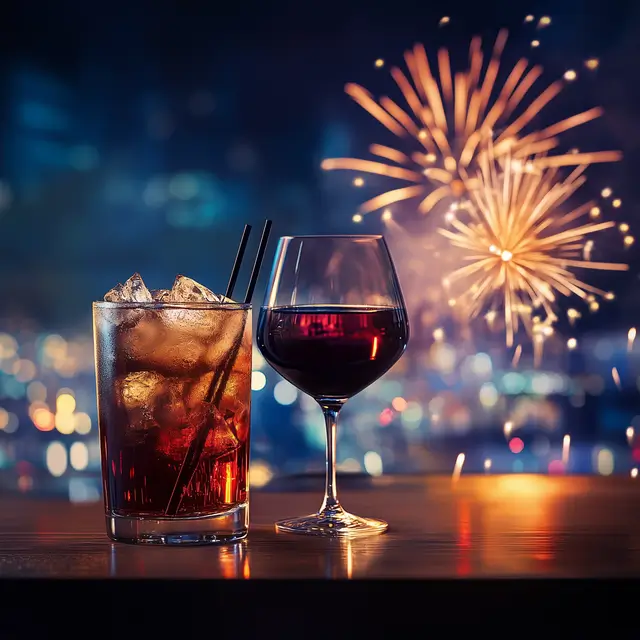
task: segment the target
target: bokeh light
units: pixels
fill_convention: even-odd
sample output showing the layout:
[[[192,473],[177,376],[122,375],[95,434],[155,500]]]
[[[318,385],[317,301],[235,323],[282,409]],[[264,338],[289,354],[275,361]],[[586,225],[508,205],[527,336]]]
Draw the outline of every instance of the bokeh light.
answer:
[[[509,448],[511,452],[517,454],[523,451],[524,447],[524,441],[518,437],[513,437],[509,442]]]
[[[275,386],[273,392],[274,398],[278,404],[285,405],[290,405],[296,402],[299,393],[297,388],[286,380],[280,380]]]
[[[47,446],[46,453],[46,466],[52,476],[59,477],[63,475],[67,469],[68,461],[67,451],[64,445],[60,442],[54,441]]]
[[[79,412],[74,414],[74,431],[79,435],[86,435],[90,433],[92,428],[92,423],[91,416],[84,412]]]
[[[77,441],[72,444],[69,451],[69,460],[72,467],[77,471],[81,471],[87,468],[89,461],[89,454],[87,446],[82,441]]]
[[[28,385],[27,390],[27,397],[30,402],[44,402],[47,397],[47,388],[42,382],[38,381],[33,381]]]
[[[383,472],[383,467],[382,460],[380,456],[377,452],[373,451],[368,451],[364,456],[364,467],[367,473],[373,476],[380,476]]]
[[[37,408],[33,413],[32,419],[37,429],[41,431],[52,431],[55,427],[55,416],[46,408]]]
[[[62,393],[58,395],[56,402],[56,408],[58,413],[65,414],[71,414],[75,411],[76,403],[74,396],[68,393]]]
[[[273,477],[273,473],[268,463],[262,460],[256,460],[251,462],[249,470],[250,480],[250,486],[257,488],[265,487]]]
[[[251,387],[252,391],[259,391],[263,389],[266,385],[267,381],[266,377],[264,373],[260,371],[253,371],[251,379]]]
[[[597,471],[600,475],[607,476],[612,474],[614,470],[614,456],[611,450],[604,448],[597,449],[595,454]]]
[[[394,410],[399,412],[403,412],[407,409],[408,405],[407,401],[403,398],[401,397],[397,397],[392,400],[392,405]]]

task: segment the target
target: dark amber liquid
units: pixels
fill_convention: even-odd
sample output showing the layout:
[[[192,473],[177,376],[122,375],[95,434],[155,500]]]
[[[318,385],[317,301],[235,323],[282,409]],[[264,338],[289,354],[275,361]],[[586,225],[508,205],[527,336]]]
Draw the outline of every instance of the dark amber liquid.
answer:
[[[382,307],[332,306],[298,306],[290,307],[263,308],[260,315],[257,340],[261,352],[274,369],[298,388],[315,398],[348,398],[363,390],[386,372],[401,356],[407,344],[409,333],[405,310],[398,308]]]
[[[176,456],[168,456],[158,432],[150,434],[137,444],[132,444],[126,434],[129,426],[126,418],[117,419],[108,406],[100,416],[101,424],[109,426],[103,431],[103,463],[105,467],[103,477],[112,512],[124,516],[163,516],[179,472],[181,463]],[[203,455],[191,482],[184,492],[178,514],[182,516],[204,515],[223,512],[246,501],[248,447],[246,442],[226,456]],[[186,448],[181,446],[179,450],[182,454],[186,453]]]
[[[181,319],[182,310],[149,311],[140,321],[140,310],[118,310],[100,309],[95,315],[99,420],[104,488],[109,515],[134,516],[164,516],[185,455],[198,429],[205,423],[210,431],[192,480],[183,490],[178,517],[219,514],[247,501],[251,359],[251,330],[248,322],[242,345],[217,412],[212,416],[204,400],[220,356],[216,351],[218,345],[230,341],[226,333],[235,334],[242,317],[220,312],[219,319],[211,312],[189,311],[189,321]]]

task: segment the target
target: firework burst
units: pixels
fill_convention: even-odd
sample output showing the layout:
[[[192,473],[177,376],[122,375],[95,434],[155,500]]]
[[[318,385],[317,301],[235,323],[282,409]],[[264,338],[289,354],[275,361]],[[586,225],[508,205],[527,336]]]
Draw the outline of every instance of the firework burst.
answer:
[[[437,230],[462,252],[462,260],[469,263],[454,270],[447,276],[446,283],[452,293],[457,290],[464,292],[456,299],[471,317],[493,312],[498,308],[503,313],[507,345],[512,347],[515,333],[522,325],[530,335],[542,339],[552,331],[556,320],[557,296],[574,296],[588,300],[598,295],[608,300],[611,295],[579,279],[572,270],[583,269],[610,271],[625,271],[629,267],[624,264],[584,260],[584,247],[587,236],[615,226],[614,221],[580,224],[579,219],[588,215],[594,203],[586,202],[564,213],[569,198],[585,183],[584,166],[577,167],[565,178],[559,177],[557,167],[531,169],[535,164],[515,158],[508,152],[500,162],[486,154],[479,160],[479,169],[465,206],[465,220],[455,219],[450,222],[450,227]]]
[[[346,84],[345,92],[387,129],[404,141],[413,141],[416,150],[408,153],[392,147],[374,144],[368,149],[379,161],[353,158],[331,158],[323,161],[322,168],[326,170],[350,170],[393,178],[411,184],[379,194],[361,205],[358,217],[402,201],[419,198],[418,212],[427,213],[442,199],[462,197],[475,181],[470,177],[491,144],[495,158],[510,152],[514,158],[534,157],[537,167],[575,166],[620,160],[621,154],[616,151],[547,155],[559,145],[558,135],[598,117],[603,113],[598,107],[576,114],[541,130],[525,133],[535,116],[560,93],[566,82],[558,80],[533,97],[533,86],[543,72],[540,66],[530,66],[526,59],[519,60],[509,73],[502,87],[495,87],[508,32],[502,30],[498,36],[485,69],[480,37],[473,38],[469,50],[469,64],[465,71],[453,73],[448,49],[438,50],[436,67],[432,70],[424,46],[419,44],[404,55],[408,74],[395,66],[390,72],[406,103],[404,107],[386,96],[376,101],[367,90],[356,84]]]

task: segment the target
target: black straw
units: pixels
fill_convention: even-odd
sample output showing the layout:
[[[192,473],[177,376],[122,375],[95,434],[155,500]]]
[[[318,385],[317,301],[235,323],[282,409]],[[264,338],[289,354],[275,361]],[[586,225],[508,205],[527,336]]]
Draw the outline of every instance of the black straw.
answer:
[[[259,274],[268,241],[272,222],[271,220],[266,220],[263,229],[258,250],[251,274],[250,279],[245,297],[244,304],[250,304]]]
[[[237,280],[248,241],[251,232],[252,226],[248,224],[245,224],[232,269],[225,295],[227,298],[232,299],[233,292]]]
[[[181,466],[168,503],[164,514],[170,516],[176,515],[181,503],[184,490],[189,486],[199,462],[211,427],[211,420],[206,420],[200,427],[190,444]],[[248,314],[245,310],[240,330],[226,359],[221,366],[216,369],[206,397],[205,401],[218,408],[239,352],[244,334]],[[245,304],[249,304],[251,300],[259,274],[269,236],[272,221],[266,219],[264,227],[245,298]],[[248,238],[251,228],[249,224],[245,226],[227,290],[233,290],[245,251]]]

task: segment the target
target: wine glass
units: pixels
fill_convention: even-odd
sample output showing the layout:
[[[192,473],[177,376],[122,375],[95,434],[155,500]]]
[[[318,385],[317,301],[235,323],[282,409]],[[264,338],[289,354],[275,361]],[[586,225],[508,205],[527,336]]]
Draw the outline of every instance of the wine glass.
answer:
[[[264,303],[260,311],[257,339],[259,349],[271,366],[287,380],[317,401],[324,414],[327,438],[325,495],[320,510],[314,514],[276,522],[277,531],[315,535],[357,536],[384,532],[389,525],[384,521],[359,517],[346,512],[338,500],[336,484],[336,430],[338,413],[348,399],[366,388],[391,368],[405,350],[409,335],[407,315],[402,294],[389,250],[384,238],[378,235],[283,236],[279,242]]]

